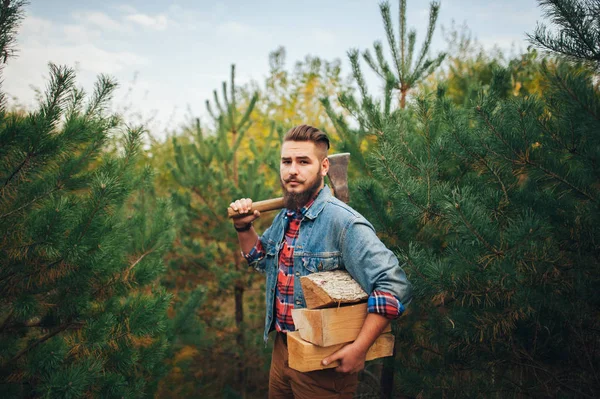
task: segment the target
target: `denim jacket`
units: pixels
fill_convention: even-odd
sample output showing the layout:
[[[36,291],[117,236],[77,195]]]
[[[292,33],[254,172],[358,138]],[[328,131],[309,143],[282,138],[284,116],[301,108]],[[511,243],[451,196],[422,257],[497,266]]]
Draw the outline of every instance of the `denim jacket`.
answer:
[[[347,270],[363,289],[369,294],[375,290],[388,292],[396,296],[405,307],[410,301],[412,296],[410,284],[396,257],[378,238],[373,227],[363,216],[347,205],[333,196],[329,187],[325,186],[319,194],[301,222],[299,234],[294,249],[294,308],[304,308],[306,305],[300,282],[300,277],[316,272],[336,270]],[[265,343],[268,339],[268,333],[273,329],[275,291],[278,272],[278,255],[286,228],[285,209],[275,217],[272,224],[260,238],[266,256],[251,263],[254,268],[266,274],[266,313],[264,335]]]

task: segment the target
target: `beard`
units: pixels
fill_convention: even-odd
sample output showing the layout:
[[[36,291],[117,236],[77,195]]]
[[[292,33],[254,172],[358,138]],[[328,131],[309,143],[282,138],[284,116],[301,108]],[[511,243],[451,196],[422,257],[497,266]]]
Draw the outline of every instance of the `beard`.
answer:
[[[281,185],[284,191],[284,205],[287,209],[294,210],[299,210],[311,200],[317,192],[323,182],[324,178],[321,174],[321,169],[320,167],[315,180],[314,183],[301,192],[289,192],[285,187],[285,183],[290,181],[290,179],[283,181],[285,180],[280,179]]]

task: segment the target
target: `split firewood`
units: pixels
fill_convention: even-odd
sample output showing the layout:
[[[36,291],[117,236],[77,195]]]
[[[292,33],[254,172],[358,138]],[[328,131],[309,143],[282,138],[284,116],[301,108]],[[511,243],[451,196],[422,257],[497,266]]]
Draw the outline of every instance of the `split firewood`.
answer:
[[[302,372],[331,368],[339,366],[340,362],[338,361],[333,362],[326,366],[321,365],[322,360],[328,356],[334,353],[347,344],[340,344],[326,347],[322,347],[315,345],[303,340],[300,336],[298,332],[291,332],[287,334],[287,341],[289,360],[289,367]],[[390,333],[386,333],[379,336],[372,346],[369,349],[366,356],[367,361],[383,357],[392,356],[394,344],[394,336]]]
[[[334,271],[320,272],[301,277],[301,284],[308,309],[314,309],[337,306],[343,304],[357,303],[367,300],[368,295],[352,277],[347,271],[339,270]]]
[[[367,314],[367,303],[360,304],[321,309],[292,309],[292,315],[295,327],[302,339],[316,345],[325,347],[342,343],[352,342],[356,339],[361,329]],[[384,332],[392,331],[389,324]]]

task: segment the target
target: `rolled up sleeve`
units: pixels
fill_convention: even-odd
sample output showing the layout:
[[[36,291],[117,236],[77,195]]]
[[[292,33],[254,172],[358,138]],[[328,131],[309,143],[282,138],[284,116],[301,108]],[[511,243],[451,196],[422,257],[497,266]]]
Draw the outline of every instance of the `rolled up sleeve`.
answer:
[[[367,304],[368,313],[375,313],[385,317],[391,320],[398,318],[403,313],[405,309],[400,300],[395,296],[389,293],[381,291],[375,291],[369,296]]]
[[[243,252],[242,253],[243,257],[245,258],[249,265],[252,265],[258,262],[264,258],[265,254],[261,241],[259,239],[254,247],[247,254]]]

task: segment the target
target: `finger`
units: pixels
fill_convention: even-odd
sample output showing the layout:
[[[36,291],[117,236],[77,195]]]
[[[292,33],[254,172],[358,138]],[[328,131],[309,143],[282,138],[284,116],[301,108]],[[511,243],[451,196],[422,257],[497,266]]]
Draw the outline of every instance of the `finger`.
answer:
[[[252,205],[252,201],[251,200],[247,198],[243,198],[242,200],[241,198],[242,209],[242,213],[248,213],[250,210]]]
[[[325,366],[326,366],[337,360],[338,360],[342,357],[340,356],[339,355],[339,351],[338,351],[333,354],[329,356],[322,360],[322,365]]]
[[[240,206],[239,212],[243,214],[246,213],[247,213],[248,209],[246,199],[243,198],[239,200]]]

